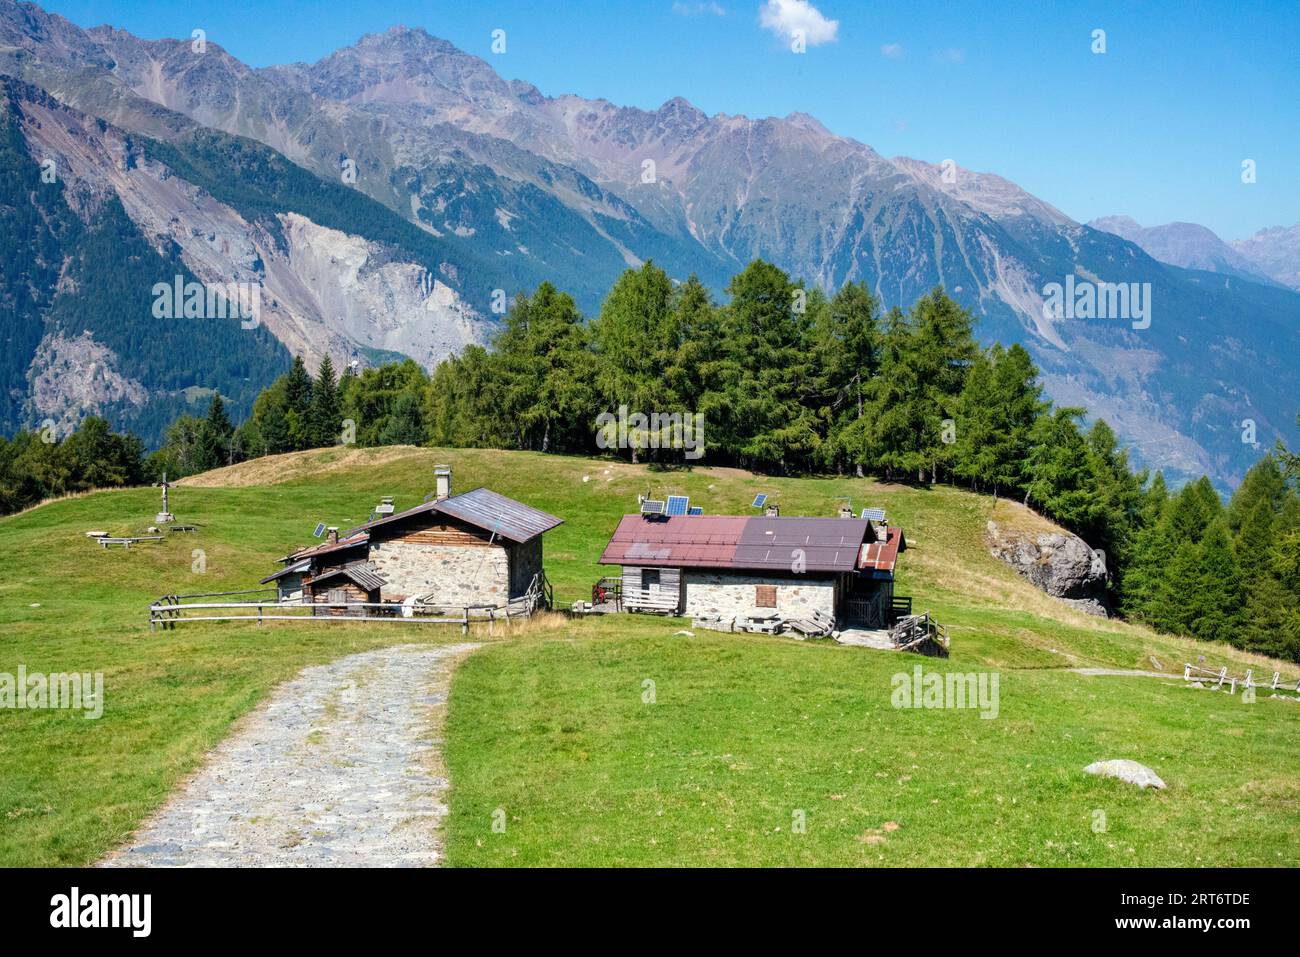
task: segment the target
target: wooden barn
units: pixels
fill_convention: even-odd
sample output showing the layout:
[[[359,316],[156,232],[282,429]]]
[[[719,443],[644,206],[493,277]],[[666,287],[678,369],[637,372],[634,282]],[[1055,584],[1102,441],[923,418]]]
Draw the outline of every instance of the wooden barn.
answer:
[[[868,627],[884,627],[893,610],[893,574],[898,552],[906,547],[901,528],[878,526],[867,518],[821,518],[766,516],[624,515],[599,561],[603,564],[621,566],[623,608],[719,619],[772,616],[801,619],[817,616]]]
[[[437,491],[429,502],[398,512],[390,507],[379,511],[373,520],[342,533],[332,527],[325,542],[283,556],[284,568],[261,581],[275,584],[281,601],[329,603],[346,596],[348,601],[378,602],[447,608],[504,606],[540,594],[545,586],[542,536],[563,520],[483,487],[452,496],[450,469],[441,465],[436,471]]]

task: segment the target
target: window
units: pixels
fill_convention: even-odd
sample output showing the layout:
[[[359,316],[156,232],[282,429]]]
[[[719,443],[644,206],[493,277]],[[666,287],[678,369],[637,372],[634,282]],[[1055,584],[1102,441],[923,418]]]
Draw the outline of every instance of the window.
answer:
[[[761,608],[777,608],[777,585],[756,585],[755,606]]]
[[[346,589],[340,588],[333,588],[328,590],[328,603],[331,605],[341,605],[347,603],[347,593]]]
[[[659,591],[661,582],[659,569],[643,568],[641,574],[641,585],[643,589]]]

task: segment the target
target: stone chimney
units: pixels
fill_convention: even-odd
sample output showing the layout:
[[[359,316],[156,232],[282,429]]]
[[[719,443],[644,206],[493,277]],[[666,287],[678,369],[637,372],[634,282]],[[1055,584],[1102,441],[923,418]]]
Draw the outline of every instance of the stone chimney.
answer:
[[[451,489],[451,479],[452,471],[450,466],[446,465],[436,465],[434,471],[436,482],[436,491],[435,498],[439,501],[449,498],[452,494]]]
[[[779,517],[779,505],[772,503],[774,504],[768,504],[765,509],[765,515],[768,517]]]
[[[339,528],[335,526],[330,526],[328,530],[327,540],[329,544],[337,544],[339,537]]]
[[[851,507],[847,505],[840,505],[838,514],[840,518],[851,519],[854,517],[854,513]]]

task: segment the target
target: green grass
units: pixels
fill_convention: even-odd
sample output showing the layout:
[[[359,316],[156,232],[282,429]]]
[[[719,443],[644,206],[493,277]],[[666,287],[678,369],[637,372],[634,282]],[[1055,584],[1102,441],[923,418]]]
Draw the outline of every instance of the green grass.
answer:
[[[914,668],[966,671],[979,666],[963,655],[940,661],[759,636],[672,636],[673,626],[662,622],[630,637],[614,625],[581,640],[494,646],[468,659],[456,676],[447,731],[453,795],[448,861],[455,865],[742,865],[989,865],[1018,866],[1295,865],[1300,858],[1300,784],[1291,767],[1300,738],[1300,705],[1186,690],[1179,680],[1096,677],[1038,670],[1000,671],[998,716],[987,720],[974,710],[894,709],[891,676]],[[1132,758],[1156,769],[1169,787],[1158,793],[1080,773],[1085,764],[1109,758]],[[506,810],[506,833],[492,832],[492,813]],[[654,681],[655,703],[642,700],[645,680]],[[807,826],[802,834],[791,829],[799,810]],[[1092,830],[1099,811],[1105,815],[1105,831]]]
[[[86,864],[123,842],[270,688],[306,665],[384,644],[460,640],[460,632],[361,624],[197,625],[150,633],[146,605],[161,593],[249,588],[321,520],[344,526],[363,520],[382,494],[413,505],[431,488],[434,462],[451,462],[457,491],[485,484],[566,519],[546,540],[546,567],[562,605],[588,595],[607,536],[639,492],[683,492],[711,513],[746,513],[755,490],[775,495],[785,514],[833,514],[837,496],[884,506],[909,535],[898,588],[951,627],[954,657],[925,667],[1000,672],[1002,713],[993,721],[969,711],[896,710],[889,705],[890,676],[919,659],[819,642],[710,634],[673,638],[684,622],[636,616],[542,624],[483,648],[463,664],[452,687],[446,753],[453,783],[447,857],[451,864],[974,863],[1019,864],[1296,863],[1300,801],[1288,763],[1300,745],[1300,704],[1186,691],[1177,680],[1080,677],[1061,670],[1070,666],[1148,667],[1153,654],[1174,674],[1198,653],[1235,671],[1273,669],[1265,659],[1083,616],[1035,591],[987,553],[981,538],[994,503],[950,489],[919,490],[850,479],[760,479],[726,468],[661,473],[602,461],[497,451],[337,450],[253,462],[174,489],[172,511],[203,528],[156,545],[106,551],[82,535],[87,528],[140,534],[158,507],[155,489],[107,492],[55,502],[0,521],[0,672],[103,671],[105,715],[95,722],[69,712],[0,711],[0,865]],[[1084,763],[1130,756],[1155,768],[1171,787],[1153,795],[1079,774]],[[507,809],[506,834],[492,833],[491,814]],[[807,833],[790,833],[795,809],[806,811]],[[656,704],[641,703],[644,679],[656,681]],[[998,520],[1036,521],[1001,504]],[[1096,808],[1107,812],[1108,831],[1091,830]]]

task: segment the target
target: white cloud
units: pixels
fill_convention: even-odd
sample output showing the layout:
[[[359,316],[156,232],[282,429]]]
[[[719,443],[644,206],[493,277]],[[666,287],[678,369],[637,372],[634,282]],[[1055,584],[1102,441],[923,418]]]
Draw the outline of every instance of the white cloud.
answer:
[[[675,14],[688,17],[709,14],[720,17],[725,15],[726,11],[718,2],[700,2],[690,3],[676,0],[672,5],[672,9]]]
[[[902,58],[905,52],[903,46],[897,43],[889,43],[881,46],[880,49],[881,54],[890,58]]]
[[[839,24],[838,20],[829,20],[807,0],[767,0],[758,13],[761,26],[783,39],[790,39],[801,35],[809,47],[835,41]]]
[[[948,48],[935,53],[935,59],[939,62],[953,64],[960,64],[965,62],[965,51],[961,48]]]

